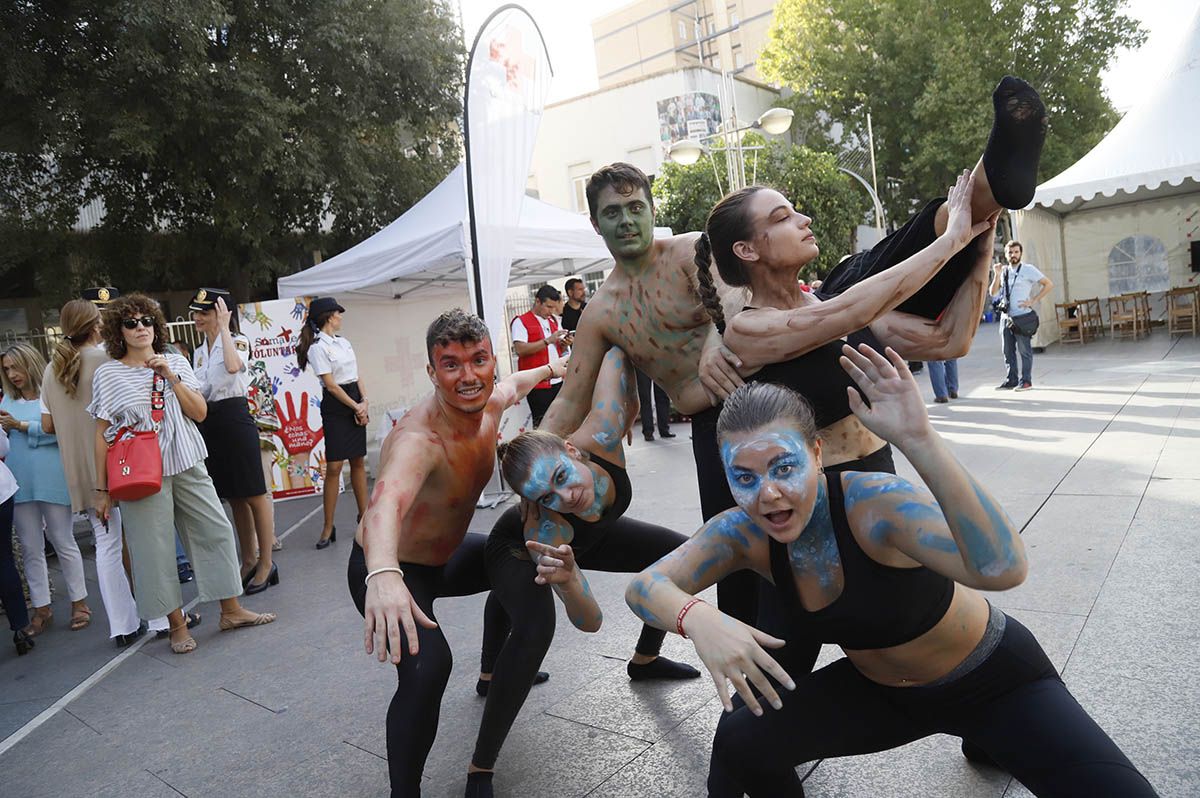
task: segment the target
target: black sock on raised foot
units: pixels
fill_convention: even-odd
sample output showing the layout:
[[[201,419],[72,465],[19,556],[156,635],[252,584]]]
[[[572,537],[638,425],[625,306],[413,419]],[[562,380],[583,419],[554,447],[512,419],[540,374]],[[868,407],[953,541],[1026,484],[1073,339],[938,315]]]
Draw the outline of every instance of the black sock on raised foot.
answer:
[[[465,798],[493,798],[493,789],[492,784],[493,772],[478,771],[468,773],[465,795]]]
[[[654,679],[688,679],[700,677],[700,671],[685,663],[675,662],[660,655],[648,663],[638,665],[630,661],[627,665],[627,673],[630,679],[634,681]]]
[[[487,697],[491,681],[489,680],[477,679],[476,691],[479,696]],[[543,671],[538,671],[531,683],[535,686],[544,683],[550,678],[550,673]]]
[[[994,198],[1003,208],[1018,209],[1026,207],[1032,199],[1037,185],[1037,173],[1048,122],[1045,107],[1036,90],[1022,79],[1006,75],[993,92],[994,123],[983,157],[983,165]]]

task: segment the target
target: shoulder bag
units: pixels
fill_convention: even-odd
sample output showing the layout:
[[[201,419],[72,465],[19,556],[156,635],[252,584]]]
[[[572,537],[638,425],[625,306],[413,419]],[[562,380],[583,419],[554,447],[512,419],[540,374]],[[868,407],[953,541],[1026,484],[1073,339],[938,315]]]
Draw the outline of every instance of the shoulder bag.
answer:
[[[134,431],[128,427],[120,428],[107,452],[107,468],[109,496],[117,501],[135,501],[155,494],[161,490],[163,473],[162,456],[158,438],[158,429],[164,418],[164,400],[163,379],[156,372],[153,376],[151,395],[151,418],[154,423],[154,429],[150,431]]]

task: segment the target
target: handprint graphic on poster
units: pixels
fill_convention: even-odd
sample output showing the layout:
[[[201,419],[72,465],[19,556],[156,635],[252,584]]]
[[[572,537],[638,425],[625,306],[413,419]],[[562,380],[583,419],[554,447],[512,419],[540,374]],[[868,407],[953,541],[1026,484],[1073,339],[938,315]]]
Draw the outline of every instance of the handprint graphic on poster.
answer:
[[[264,449],[270,452],[271,482],[273,497],[277,500],[318,494],[323,488],[324,438],[319,409],[322,384],[310,370],[300,370],[296,362],[295,347],[298,342],[297,313],[302,317],[308,300],[303,297],[249,303],[239,307],[244,329],[252,344],[248,362],[250,384],[248,396],[252,416],[257,424]]]

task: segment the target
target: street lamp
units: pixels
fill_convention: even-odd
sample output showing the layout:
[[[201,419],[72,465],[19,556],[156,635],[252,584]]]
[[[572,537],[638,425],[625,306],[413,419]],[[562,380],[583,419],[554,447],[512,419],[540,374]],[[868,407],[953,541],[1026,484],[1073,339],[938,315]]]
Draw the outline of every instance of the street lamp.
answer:
[[[763,148],[758,146],[745,147],[740,143],[744,133],[749,130],[760,130],[771,135],[779,135],[790,129],[795,113],[790,109],[774,107],[767,110],[753,123],[739,126],[736,119],[731,119],[721,125],[721,129],[715,133],[695,139],[686,139],[674,142],[668,146],[666,156],[674,162],[686,166],[696,164],[706,151],[721,151],[736,154],[737,164],[730,163],[731,190],[740,189],[745,182],[744,152],[749,150],[756,151]],[[704,146],[706,142],[721,137],[726,137],[726,146]],[[717,189],[721,190],[719,176]]]

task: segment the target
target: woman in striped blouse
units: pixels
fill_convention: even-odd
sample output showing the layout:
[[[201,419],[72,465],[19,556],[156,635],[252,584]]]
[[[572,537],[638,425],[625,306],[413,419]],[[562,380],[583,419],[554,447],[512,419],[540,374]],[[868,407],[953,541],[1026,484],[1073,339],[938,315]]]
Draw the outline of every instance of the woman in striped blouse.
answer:
[[[233,530],[226,517],[205,466],[206,446],[195,423],[204,419],[208,409],[192,369],[181,355],[166,351],[166,321],[156,302],[147,296],[135,293],[113,300],[104,313],[103,330],[106,351],[113,359],[96,368],[90,412],[96,419],[97,513],[106,518],[111,504],[107,489],[106,450],[122,427],[137,431],[157,430],[162,456],[162,487],[159,492],[139,500],[122,502],[126,536],[132,561],[137,605],[143,618],[169,616],[171,649],[181,655],[197,648],[188,628],[198,621],[184,616],[176,568],[174,534],[176,527],[189,551],[197,581],[200,601],[220,600],[220,631],[271,623],[274,613],[257,614],[242,607],[236,597],[242,593],[240,569]],[[163,418],[157,425],[151,417],[151,394],[154,389],[163,391]]]

